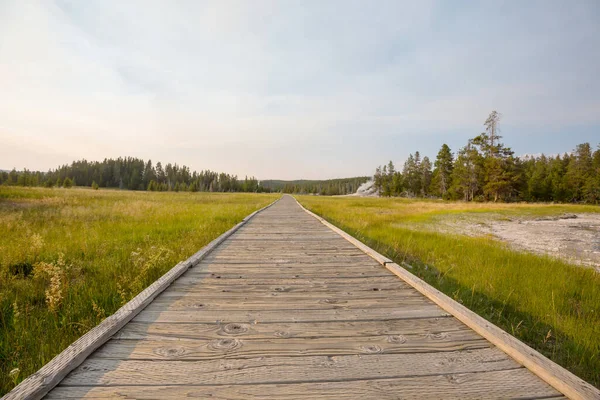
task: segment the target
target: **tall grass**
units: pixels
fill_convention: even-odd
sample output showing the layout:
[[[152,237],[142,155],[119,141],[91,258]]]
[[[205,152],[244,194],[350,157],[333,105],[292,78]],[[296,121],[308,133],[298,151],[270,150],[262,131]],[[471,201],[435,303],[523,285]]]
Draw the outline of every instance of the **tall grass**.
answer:
[[[302,196],[298,199],[305,206],[399,263],[407,263],[412,272],[472,310],[520,339],[577,375],[595,385],[600,387],[600,275],[591,269],[572,265],[553,258],[511,250],[507,245],[488,237],[474,237],[436,232],[434,225],[442,214],[488,213],[494,217],[501,215],[521,218],[579,212],[600,212],[595,206],[475,204],[389,199],[330,198]]]
[[[0,187],[0,395],[46,363],[63,349],[154,281],[180,261],[185,259],[255,210],[273,201],[277,195],[236,194],[131,192],[108,190],[17,188]]]

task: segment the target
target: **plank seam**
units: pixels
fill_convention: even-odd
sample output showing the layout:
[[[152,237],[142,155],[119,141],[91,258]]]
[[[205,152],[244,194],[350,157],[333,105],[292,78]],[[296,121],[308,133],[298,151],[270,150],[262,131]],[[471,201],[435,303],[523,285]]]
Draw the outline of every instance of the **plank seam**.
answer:
[[[120,308],[113,314],[104,320],[70,345],[39,370],[28,377],[4,396],[1,400],[31,399],[35,400],[40,399],[59,383],[70,372],[77,367],[91,354],[102,345],[138,314],[162,292],[191,267],[196,265],[220,244],[256,215],[270,207],[282,198],[281,197],[268,205],[246,216],[242,221],[212,241],[186,260],[177,264],[157,280]]]
[[[297,204],[307,213],[338,234],[384,266],[395,275],[427,297],[439,306],[489,341],[520,364],[528,369],[544,381],[566,396],[573,399],[600,399],[600,390],[549,359],[540,353],[485,319],[454,300],[400,266],[390,259],[382,255],[352,236],[306,208],[295,198]]]

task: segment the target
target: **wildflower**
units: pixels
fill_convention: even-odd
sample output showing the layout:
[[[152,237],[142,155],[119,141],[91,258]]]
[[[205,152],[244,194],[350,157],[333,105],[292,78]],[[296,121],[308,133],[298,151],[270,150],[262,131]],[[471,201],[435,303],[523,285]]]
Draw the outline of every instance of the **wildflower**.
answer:
[[[19,318],[20,314],[20,310],[19,309],[18,304],[15,300],[13,303],[13,317],[15,321]]]
[[[121,298],[121,305],[122,305],[126,304],[129,298],[129,297],[125,288],[125,287],[122,286],[120,282],[117,282],[117,291],[119,295]]]
[[[47,275],[50,279],[50,283],[48,288],[45,292],[46,298],[46,302],[50,311],[55,311],[61,304],[63,297],[63,276],[64,274],[61,268],[65,266],[63,255],[61,254],[56,264],[43,262],[35,263],[34,270],[34,276]]]
[[[44,241],[40,234],[35,233],[31,236],[30,240],[31,244],[30,243],[31,249],[36,254],[40,251],[44,244]]]
[[[105,310],[101,307],[93,300],[92,301],[92,306],[93,310],[96,314],[96,315],[99,319],[103,319],[105,318],[106,314]]]
[[[15,385],[17,384],[17,381],[20,373],[20,369],[18,368],[13,368],[9,373],[8,375]]]

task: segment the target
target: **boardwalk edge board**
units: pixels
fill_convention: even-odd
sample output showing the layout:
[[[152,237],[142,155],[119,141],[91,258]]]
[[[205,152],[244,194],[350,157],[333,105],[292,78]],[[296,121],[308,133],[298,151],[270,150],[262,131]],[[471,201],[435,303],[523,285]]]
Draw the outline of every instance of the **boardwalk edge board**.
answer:
[[[156,298],[162,292],[191,267],[197,264],[215,248],[257,214],[267,209],[281,199],[281,197],[268,205],[248,215],[239,223],[212,241],[185,261],[179,263],[110,316],[70,345],[39,370],[28,377],[4,396],[1,400],[41,399],[73,370],[79,366],[85,359],[114,335]]]
[[[302,209],[384,266],[390,271],[449,313],[511,357],[564,395],[572,399],[600,399],[600,391],[592,385],[578,377],[511,335],[454,300],[392,261],[318,215],[305,208],[296,198],[295,200]]]

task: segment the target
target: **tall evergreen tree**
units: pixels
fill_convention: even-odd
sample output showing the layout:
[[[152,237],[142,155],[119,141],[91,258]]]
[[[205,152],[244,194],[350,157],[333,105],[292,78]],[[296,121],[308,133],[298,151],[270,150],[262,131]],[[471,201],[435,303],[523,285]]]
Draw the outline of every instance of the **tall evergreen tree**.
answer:
[[[591,147],[589,143],[584,143],[577,146],[570,160],[565,174],[567,189],[569,193],[570,201],[578,202],[583,200],[585,195],[585,187],[588,180],[593,172],[593,161]]]
[[[474,200],[478,189],[480,188],[480,183],[482,156],[471,139],[466,147],[462,148],[458,154],[454,164],[451,189],[452,197],[456,199],[461,198],[466,201]]]
[[[431,163],[428,157],[426,155],[422,161],[419,168],[420,174],[421,185],[420,190],[420,195],[424,197],[429,196],[429,189],[431,185],[432,177]]]
[[[407,160],[404,165],[403,170],[403,174],[405,186],[406,189],[411,196],[417,196],[421,195],[422,182],[421,159],[420,154],[417,150],[414,155],[410,154]]]
[[[430,187],[430,191],[434,196],[438,196],[443,198],[447,198],[447,194],[450,187],[454,161],[452,153],[450,148],[447,144],[443,144],[437,155],[436,160],[434,163],[434,169],[432,177],[432,182]]]
[[[593,153],[592,162],[592,169],[586,181],[584,189],[585,201],[596,204],[600,203],[600,144],[597,150]]]

